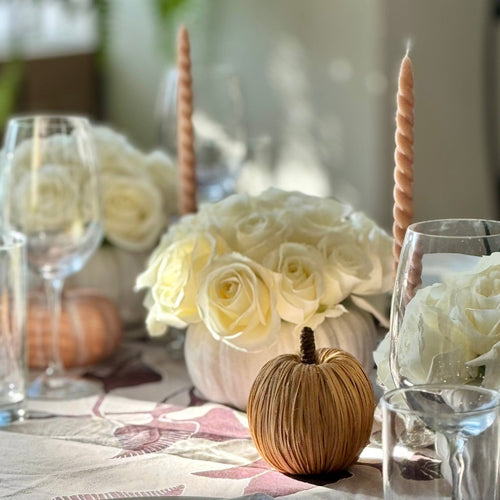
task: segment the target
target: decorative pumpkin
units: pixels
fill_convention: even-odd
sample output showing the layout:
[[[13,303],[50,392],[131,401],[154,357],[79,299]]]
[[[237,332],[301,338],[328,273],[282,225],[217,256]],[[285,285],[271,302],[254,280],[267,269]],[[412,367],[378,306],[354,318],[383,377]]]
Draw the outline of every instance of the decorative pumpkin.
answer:
[[[143,271],[149,252],[131,252],[109,245],[103,245],[92,256],[82,271],[69,277],[67,281],[68,285],[73,287],[92,288],[97,290],[117,305],[124,325],[139,325],[143,328],[146,311],[143,305],[144,293],[138,293],[134,291],[136,276]]]
[[[318,474],[344,469],[354,463],[369,439],[372,426],[375,405],[372,385],[360,364],[350,354],[338,349],[315,349],[314,332],[307,327],[302,330],[300,354],[284,354],[266,363],[255,380],[250,392],[248,404],[248,414],[250,433],[261,456],[280,472],[291,474]]]
[[[121,339],[122,327],[120,316],[117,308],[114,303],[90,289],[71,289],[65,291],[63,295],[60,328],[59,345],[62,363],[66,367],[82,366],[95,363],[115,352]],[[28,363],[31,368],[44,368],[48,365],[52,344],[52,335],[49,314],[46,307],[46,298],[42,292],[34,292],[30,294],[27,321],[27,337]]]
[[[264,351],[253,353],[238,350],[213,338],[202,322],[189,325],[186,335],[184,352],[187,368],[193,383],[200,392],[209,400],[230,405],[245,411],[251,386],[259,371],[266,362],[278,355],[293,352],[296,348],[296,339],[293,333],[293,325],[283,322],[278,341]],[[374,367],[372,354],[378,341],[377,331],[372,315],[351,304],[348,308],[348,312],[337,318],[328,318],[316,328],[316,342],[319,347],[338,347],[354,355],[368,373]]]

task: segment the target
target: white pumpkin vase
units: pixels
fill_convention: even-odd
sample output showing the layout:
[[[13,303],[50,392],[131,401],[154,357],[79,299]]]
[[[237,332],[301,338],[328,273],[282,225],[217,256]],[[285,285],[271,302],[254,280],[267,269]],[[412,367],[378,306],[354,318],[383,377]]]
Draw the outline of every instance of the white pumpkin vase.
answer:
[[[262,366],[269,360],[281,354],[297,352],[298,338],[293,333],[293,324],[282,322],[279,340],[267,349],[257,353],[250,353],[239,350],[215,339],[209,332],[202,321],[188,326],[185,341],[185,358],[188,371],[195,387],[209,400],[229,405],[246,411],[248,396],[253,382]],[[372,370],[373,364],[373,352],[378,341],[377,329],[372,315],[365,311],[351,304],[347,312],[337,318],[328,318],[315,329],[315,341],[317,347],[334,347],[342,349],[355,356],[368,374]]]

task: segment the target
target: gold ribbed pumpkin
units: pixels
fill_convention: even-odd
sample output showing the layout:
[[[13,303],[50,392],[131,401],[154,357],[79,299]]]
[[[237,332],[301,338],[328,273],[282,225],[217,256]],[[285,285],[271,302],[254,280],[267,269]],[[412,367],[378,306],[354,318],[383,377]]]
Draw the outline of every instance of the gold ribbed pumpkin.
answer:
[[[360,364],[353,356],[339,349],[315,349],[313,330],[307,327],[302,330],[300,354],[285,354],[272,359],[263,366],[253,384],[250,392],[247,409],[251,436],[260,455],[281,473],[310,475],[345,469],[354,462],[368,442],[371,431],[375,404],[372,385]]]

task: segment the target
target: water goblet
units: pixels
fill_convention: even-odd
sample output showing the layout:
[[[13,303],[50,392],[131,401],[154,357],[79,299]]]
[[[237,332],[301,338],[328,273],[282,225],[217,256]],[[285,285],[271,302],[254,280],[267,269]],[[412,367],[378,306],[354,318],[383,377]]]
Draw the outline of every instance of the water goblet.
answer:
[[[102,240],[102,219],[98,171],[90,126],[84,117],[38,115],[12,118],[8,123],[4,143],[1,177],[2,224],[25,235],[27,239],[27,259],[29,269],[42,278],[47,298],[48,310],[51,316],[51,360],[45,372],[34,381],[28,390],[28,396],[39,398],[64,399],[80,397],[97,392],[100,386],[92,382],[67,375],[64,371],[60,356],[59,335],[61,307],[61,294],[65,278],[81,269]]]
[[[415,223],[408,228],[403,245],[392,300],[390,329],[391,333],[390,368],[396,387],[402,387],[426,383],[471,384],[500,389],[500,372],[497,367],[500,363],[500,222],[478,219],[448,219]]]

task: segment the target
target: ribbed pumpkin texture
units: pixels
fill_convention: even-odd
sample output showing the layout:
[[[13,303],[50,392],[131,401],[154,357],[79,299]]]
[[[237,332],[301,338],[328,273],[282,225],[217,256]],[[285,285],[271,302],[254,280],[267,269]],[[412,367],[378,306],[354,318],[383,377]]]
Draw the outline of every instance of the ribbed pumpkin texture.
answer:
[[[65,367],[83,366],[95,363],[109,356],[115,352],[121,340],[122,334],[122,324],[119,312],[115,304],[111,301],[101,296],[98,292],[88,289],[68,289],[63,295],[59,339],[58,343],[62,362]],[[52,345],[52,337],[50,316],[46,307],[46,298],[43,293],[34,292],[30,294],[27,321],[27,337],[28,363],[31,368],[45,368],[49,362]]]
[[[339,349],[315,349],[313,331],[305,327],[301,335],[301,353],[281,355],[266,363],[260,371],[251,388],[247,409],[251,435],[258,451],[265,460],[279,471],[286,473],[310,475],[345,469],[354,462],[368,442],[371,431],[375,404],[372,385],[360,364],[353,356]]]

